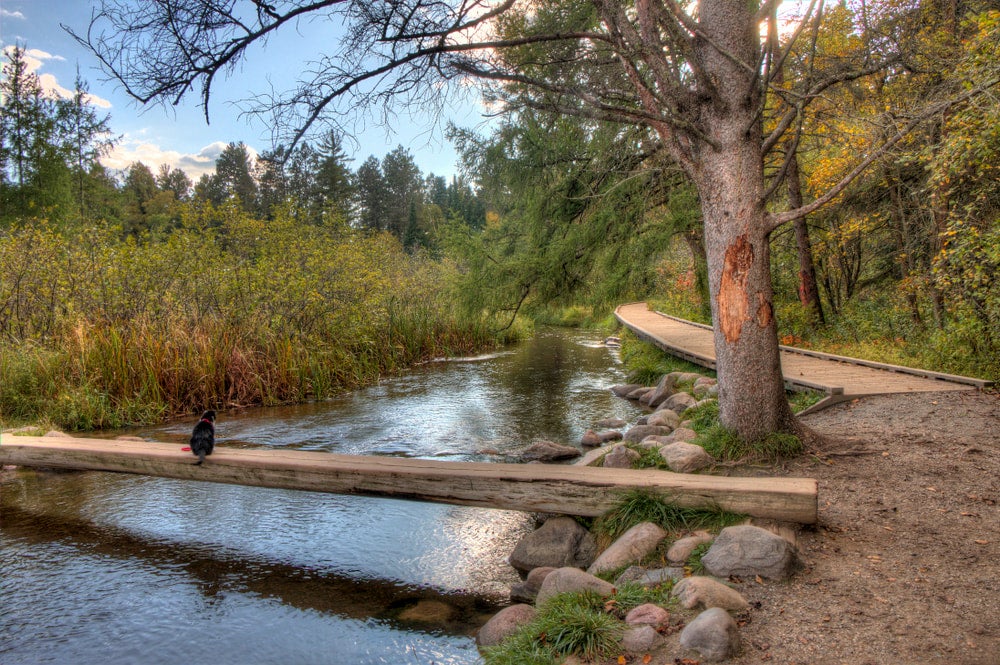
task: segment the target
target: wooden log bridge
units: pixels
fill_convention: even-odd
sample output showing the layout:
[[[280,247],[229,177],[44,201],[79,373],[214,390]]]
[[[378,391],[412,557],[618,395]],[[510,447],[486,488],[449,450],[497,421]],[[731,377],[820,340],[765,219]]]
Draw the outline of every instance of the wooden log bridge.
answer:
[[[817,521],[817,481],[805,478],[757,478],[680,474],[663,471],[614,469],[567,465],[457,462],[393,457],[359,456],[293,450],[217,448],[203,466],[194,465],[194,457],[176,444],[63,437],[35,437],[5,436],[0,444],[0,464],[96,470],[264,487],[332,493],[390,497],[489,508],[598,517],[615,506],[625,491],[642,490],[657,494],[683,507],[718,508],[755,517],[810,524]]]

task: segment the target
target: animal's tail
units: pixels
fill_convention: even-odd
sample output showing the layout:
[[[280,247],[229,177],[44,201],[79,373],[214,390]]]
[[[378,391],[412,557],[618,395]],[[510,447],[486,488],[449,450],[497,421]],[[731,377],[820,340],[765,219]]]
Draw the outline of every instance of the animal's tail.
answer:
[[[197,459],[199,460],[193,464],[195,465],[202,465],[205,460],[206,455],[203,451],[199,451],[197,454],[199,459]]]

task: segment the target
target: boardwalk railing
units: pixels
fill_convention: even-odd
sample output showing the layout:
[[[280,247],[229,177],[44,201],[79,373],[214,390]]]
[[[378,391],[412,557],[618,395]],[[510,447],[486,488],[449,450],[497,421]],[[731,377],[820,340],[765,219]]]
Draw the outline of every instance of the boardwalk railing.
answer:
[[[34,437],[4,436],[0,448],[0,464],[97,470],[275,488],[345,494],[358,494],[502,509],[587,516],[599,516],[614,507],[629,490],[644,490],[686,507],[717,508],[763,518],[811,524],[817,520],[817,482],[811,478],[754,478],[680,474],[649,470],[631,470],[547,464],[515,464],[458,462],[390,457],[367,457],[303,451],[218,448],[203,466],[193,465],[194,457],[176,444],[62,437]]]

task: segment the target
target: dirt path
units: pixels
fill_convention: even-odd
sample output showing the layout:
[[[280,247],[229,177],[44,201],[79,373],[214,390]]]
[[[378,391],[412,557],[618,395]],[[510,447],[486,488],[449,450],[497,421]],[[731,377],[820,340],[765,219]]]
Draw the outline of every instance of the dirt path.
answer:
[[[825,457],[808,456],[785,465],[785,474],[815,476],[819,481],[820,523],[799,535],[799,546],[808,568],[786,584],[745,581],[739,588],[755,607],[742,631],[745,652],[735,663],[774,663],[875,665],[1000,664],[1000,395],[993,393],[930,393],[871,397],[840,405],[803,419],[830,440]]]

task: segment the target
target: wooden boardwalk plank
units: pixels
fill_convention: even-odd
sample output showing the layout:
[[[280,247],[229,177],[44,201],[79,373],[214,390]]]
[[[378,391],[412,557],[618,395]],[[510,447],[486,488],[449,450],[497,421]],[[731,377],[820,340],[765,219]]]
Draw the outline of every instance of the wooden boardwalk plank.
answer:
[[[639,489],[658,494],[682,506],[719,508],[756,517],[810,524],[817,520],[817,482],[806,478],[751,478],[680,474],[662,471],[612,469],[570,465],[473,463],[391,457],[350,456],[330,453],[265,449],[235,449],[219,446],[203,466],[193,465],[194,457],[176,444],[62,437],[5,436],[0,444],[0,464],[112,471],[182,479],[321,492],[381,496],[501,509],[592,516],[600,515],[614,507],[625,491]]]
[[[971,390],[989,387],[992,383],[984,380],[855,359],[782,346],[780,355],[783,376],[791,389],[808,388],[824,392],[834,398],[823,401],[824,406],[851,398],[875,394]],[[618,320],[641,337],[678,356],[710,368],[715,369],[714,339],[710,327],[682,320],[649,310],[646,303],[630,303],[615,310]]]

